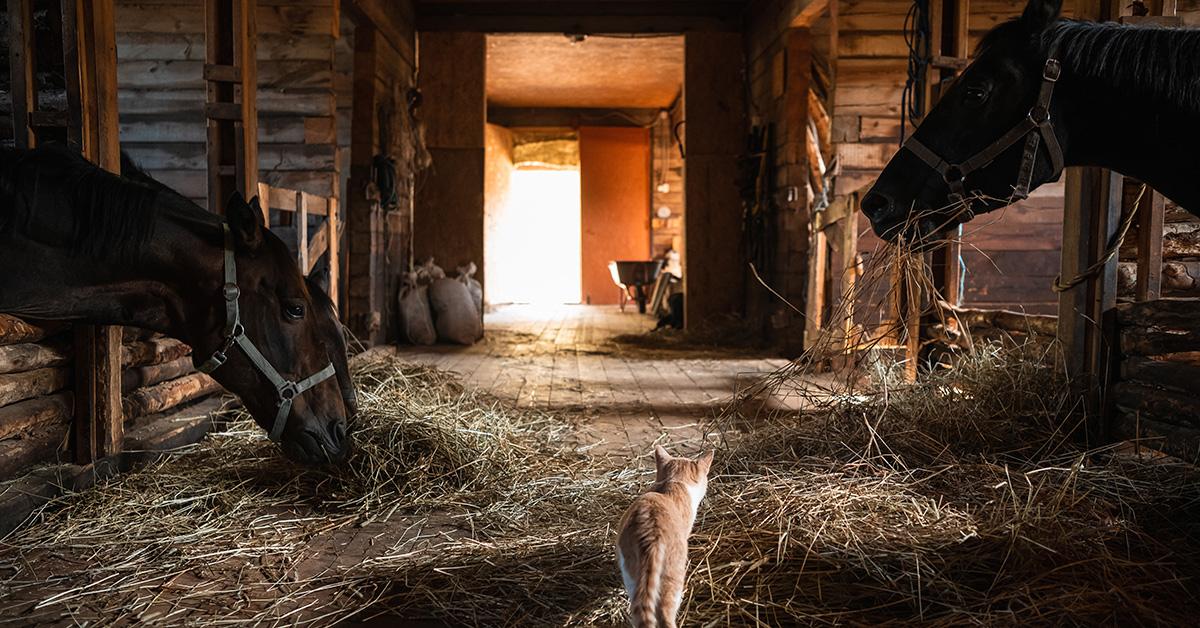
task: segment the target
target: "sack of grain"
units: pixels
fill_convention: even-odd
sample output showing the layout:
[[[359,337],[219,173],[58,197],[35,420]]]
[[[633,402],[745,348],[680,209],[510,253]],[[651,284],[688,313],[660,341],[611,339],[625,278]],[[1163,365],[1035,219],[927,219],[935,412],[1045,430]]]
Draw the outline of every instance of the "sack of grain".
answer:
[[[399,296],[399,309],[401,320],[401,330],[406,340],[413,345],[434,345],[437,340],[437,335],[433,321],[430,303],[428,286],[420,284],[417,272],[409,272],[404,275]]]
[[[466,345],[471,345],[481,336],[482,326],[479,315],[469,290],[463,283],[454,279],[442,278],[434,281],[429,287],[429,298],[432,308],[435,328],[439,339],[443,341]]]
[[[481,322],[481,335],[482,335],[483,305],[483,291],[480,282],[473,277],[477,271],[476,263],[472,262],[465,266],[459,266],[457,269],[458,275],[457,280],[463,283],[468,289],[475,305]]]

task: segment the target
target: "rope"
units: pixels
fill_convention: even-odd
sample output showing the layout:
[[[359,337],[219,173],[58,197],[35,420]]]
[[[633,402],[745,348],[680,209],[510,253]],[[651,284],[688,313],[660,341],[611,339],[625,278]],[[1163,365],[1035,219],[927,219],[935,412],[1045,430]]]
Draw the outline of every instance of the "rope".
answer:
[[[1052,286],[1054,291],[1060,293],[1065,292],[1074,288],[1101,272],[1108,263],[1118,254],[1131,226],[1139,211],[1140,206],[1147,189],[1147,184],[1142,184],[1131,211],[1124,217],[1120,226],[1102,258],[1064,284],[1061,274],[1056,278]]]
[[[931,30],[929,0],[914,0],[905,18],[903,29],[904,39],[908,52],[906,83],[902,92],[900,138],[900,144],[903,145],[909,126],[923,116],[925,104],[924,99],[924,91],[927,78],[927,69],[932,57],[931,44]]]

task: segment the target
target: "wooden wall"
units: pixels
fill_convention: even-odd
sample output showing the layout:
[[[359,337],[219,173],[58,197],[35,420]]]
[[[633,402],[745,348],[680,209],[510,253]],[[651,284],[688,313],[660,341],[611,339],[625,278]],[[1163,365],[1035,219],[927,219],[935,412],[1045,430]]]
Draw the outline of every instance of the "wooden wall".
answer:
[[[810,210],[809,162],[807,151],[810,94],[814,61],[820,64],[821,46],[828,33],[791,28],[792,18],[808,3],[794,0],[763,0],[752,5],[746,44],[749,86],[748,108],[751,126],[767,129],[771,136],[770,148],[773,171],[769,176],[775,215],[771,223],[767,242],[761,244],[774,249],[769,267],[757,269],[766,282],[788,302],[801,306],[805,298],[810,236],[809,232]],[[752,280],[747,289],[747,313],[751,323],[760,326],[766,339],[787,352],[795,353],[802,345],[804,321],[790,306]]]
[[[116,12],[121,140],[124,149],[153,176],[201,204],[206,204],[204,92],[204,4],[199,0],[117,0]],[[340,31],[336,0],[312,0],[301,5],[285,0],[258,1],[259,159],[261,181],[328,197],[338,195],[337,123],[333,78],[334,43]]]
[[[433,164],[418,181],[414,219],[414,248],[418,259],[433,255],[445,269],[475,261],[479,269],[478,279],[486,277],[484,265],[484,138],[486,119],[485,76],[486,66],[486,36],[481,33],[420,33],[420,84],[425,102],[422,110],[426,126],[426,137]]]
[[[842,0],[839,4],[839,28],[833,132],[841,173],[836,182],[836,192],[843,195],[871,183],[898,148],[901,95],[906,77],[907,50],[901,29],[910,3],[878,0]],[[1037,189],[1030,199],[998,212],[978,218],[966,227],[964,257],[967,269],[965,303],[990,308],[1014,308],[1036,313],[1055,313],[1058,300],[1049,287],[1058,271],[1061,234],[1063,187],[1061,182]],[[989,28],[1020,13],[1025,3],[996,0],[972,0],[970,23],[971,49]],[[880,243],[869,233],[860,241],[860,248],[868,252]],[[865,217],[860,217],[861,228],[870,231]]]
[[[692,32],[685,35],[684,107],[686,156],[685,163],[685,200],[688,216],[685,226],[684,243],[685,324],[690,328],[744,311],[746,273],[741,243],[742,213],[737,184],[737,158],[742,148],[747,126],[743,74],[745,67],[742,33],[710,33]]]
[[[581,192],[581,226],[582,302],[592,304],[617,304],[619,299],[619,292],[612,280],[608,265],[611,260],[648,260],[650,241],[650,138],[647,129],[632,127],[581,127],[579,133]]]

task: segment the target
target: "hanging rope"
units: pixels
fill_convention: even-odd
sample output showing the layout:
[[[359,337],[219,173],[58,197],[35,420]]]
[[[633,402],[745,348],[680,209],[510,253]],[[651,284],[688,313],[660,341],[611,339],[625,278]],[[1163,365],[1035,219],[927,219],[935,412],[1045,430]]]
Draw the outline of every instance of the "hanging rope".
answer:
[[[1114,235],[1103,257],[1067,282],[1063,284],[1061,274],[1056,278],[1052,287],[1055,292],[1062,293],[1074,288],[1103,271],[1104,267],[1118,254],[1131,226],[1139,211],[1141,203],[1147,189],[1146,184],[1142,184],[1131,211],[1124,217],[1118,230]]]

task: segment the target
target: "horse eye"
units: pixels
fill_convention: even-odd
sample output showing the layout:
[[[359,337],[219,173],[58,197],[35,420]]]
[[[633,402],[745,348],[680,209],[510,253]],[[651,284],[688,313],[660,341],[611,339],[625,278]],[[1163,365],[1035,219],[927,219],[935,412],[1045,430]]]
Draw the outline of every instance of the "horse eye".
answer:
[[[286,317],[292,320],[300,320],[304,318],[306,313],[304,305],[294,304],[290,304],[285,306],[284,312]]]
[[[968,87],[965,91],[965,98],[968,103],[976,105],[984,103],[988,99],[989,93],[987,90],[979,87]]]

